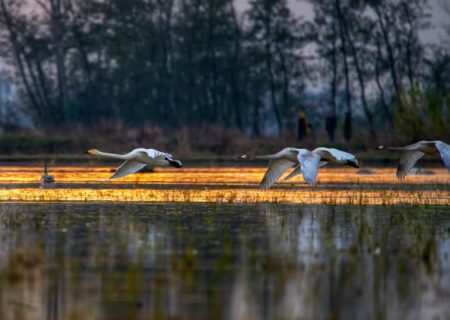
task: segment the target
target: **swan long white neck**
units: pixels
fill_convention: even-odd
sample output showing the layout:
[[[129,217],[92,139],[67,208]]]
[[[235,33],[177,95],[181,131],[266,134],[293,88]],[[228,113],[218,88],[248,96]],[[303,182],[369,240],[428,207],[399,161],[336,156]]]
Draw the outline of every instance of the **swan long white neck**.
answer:
[[[92,154],[99,156],[109,158],[119,159],[123,160],[127,160],[129,159],[128,154],[123,155],[111,153],[102,152],[97,150]]]
[[[406,147],[385,147],[381,149],[393,150],[400,151],[405,151],[412,150],[412,148]]]
[[[254,159],[261,160],[268,160],[275,159],[277,155],[276,154],[274,155],[265,155],[255,156],[251,157]]]

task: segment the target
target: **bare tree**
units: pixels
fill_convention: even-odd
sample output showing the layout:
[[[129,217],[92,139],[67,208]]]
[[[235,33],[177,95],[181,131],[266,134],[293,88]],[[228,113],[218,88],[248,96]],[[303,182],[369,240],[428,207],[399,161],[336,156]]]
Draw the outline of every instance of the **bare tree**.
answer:
[[[356,48],[353,37],[349,29],[348,25],[350,20],[353,20],[354,17],[350,15],[345,15],[341,4],[341,0],[335,0],[336,11],[342,34],[342,38],[347,42],[348,42],[354,65],[356,72],[360,90],[360,97],[361,101],[369,126],[369,132],[372,138],[376,140],[376,133],[374,127],[374,121],[372,113],[369,108],[368,103],[366,97],[366,86],[362,68],[361,64],[359,60],[359,53]],[[348,12],[353,8],[347,7]],[[363,23],[362,18],[358,19]],[[357,11],[362,9],[356,8]]]

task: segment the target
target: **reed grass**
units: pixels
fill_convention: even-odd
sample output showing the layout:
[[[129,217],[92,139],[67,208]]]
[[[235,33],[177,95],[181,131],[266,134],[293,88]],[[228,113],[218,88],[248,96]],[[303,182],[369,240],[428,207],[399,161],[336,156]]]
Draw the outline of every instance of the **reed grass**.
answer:
[[[263,191],[248,189],[224,189],[202,190],[189,189],[177,190],[131,189],[43,189],[25,188],[23,189],[6,189],[0,190],[0,201],[50,202],[61,201],[140,202],[209,202],[232,203],[257,203],[261,202],[307,204],[340,204],[363,205],[386,205],[401,204],[424,205],[441,205],[450,206],[450,191],[426,190],[422,191],[388,190],[352,190],[336,191],[314,190],[273,190]]]

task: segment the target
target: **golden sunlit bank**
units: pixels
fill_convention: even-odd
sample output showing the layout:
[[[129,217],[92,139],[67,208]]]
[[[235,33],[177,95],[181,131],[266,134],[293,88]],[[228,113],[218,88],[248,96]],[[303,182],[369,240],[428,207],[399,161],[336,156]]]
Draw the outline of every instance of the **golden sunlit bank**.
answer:
[[[138,173],[118,180],[106,180],[111,174],[110,167],[94,167],[90,168],[72,167],[62,167],[52,168],[52,173],[57,183],[49,188],[38,188],[41,168],[33,167],[1,167],[0,172],[0,201],[112,201],[135,202],[207,202],[252,203],[265,202],[311,204],[372,204],[376,205],[405,204],[450,205],[450,175],[446,169],[434,169],[426,175],[409,175],[405,181],[397,181],[394,168],[382,169],[377,168],[371,169],[371,173],[359,174],[355,169],[329,168],[320,170],[317,186],[312,187],[303,182],[301,177],[287,181],[281,181],[268,191],[258,191],[258,185],[264,173],[265,168],[235,168],[231,167],[217,168],[157,169],[153,172]]]

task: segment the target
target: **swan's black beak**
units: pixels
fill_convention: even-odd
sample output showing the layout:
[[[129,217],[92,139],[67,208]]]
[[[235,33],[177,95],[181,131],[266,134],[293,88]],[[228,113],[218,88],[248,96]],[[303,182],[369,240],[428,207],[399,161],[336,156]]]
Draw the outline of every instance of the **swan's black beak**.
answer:
[[[182,161],[172,159],[167,157],[165,158],[169,163],[169,165],[174,167],[177,168],[182,168],[183,166],[181,162]]]
[[[359,168],[359,166],[357,160],[347,160],[347,165],[348,165],[355,168]]]

